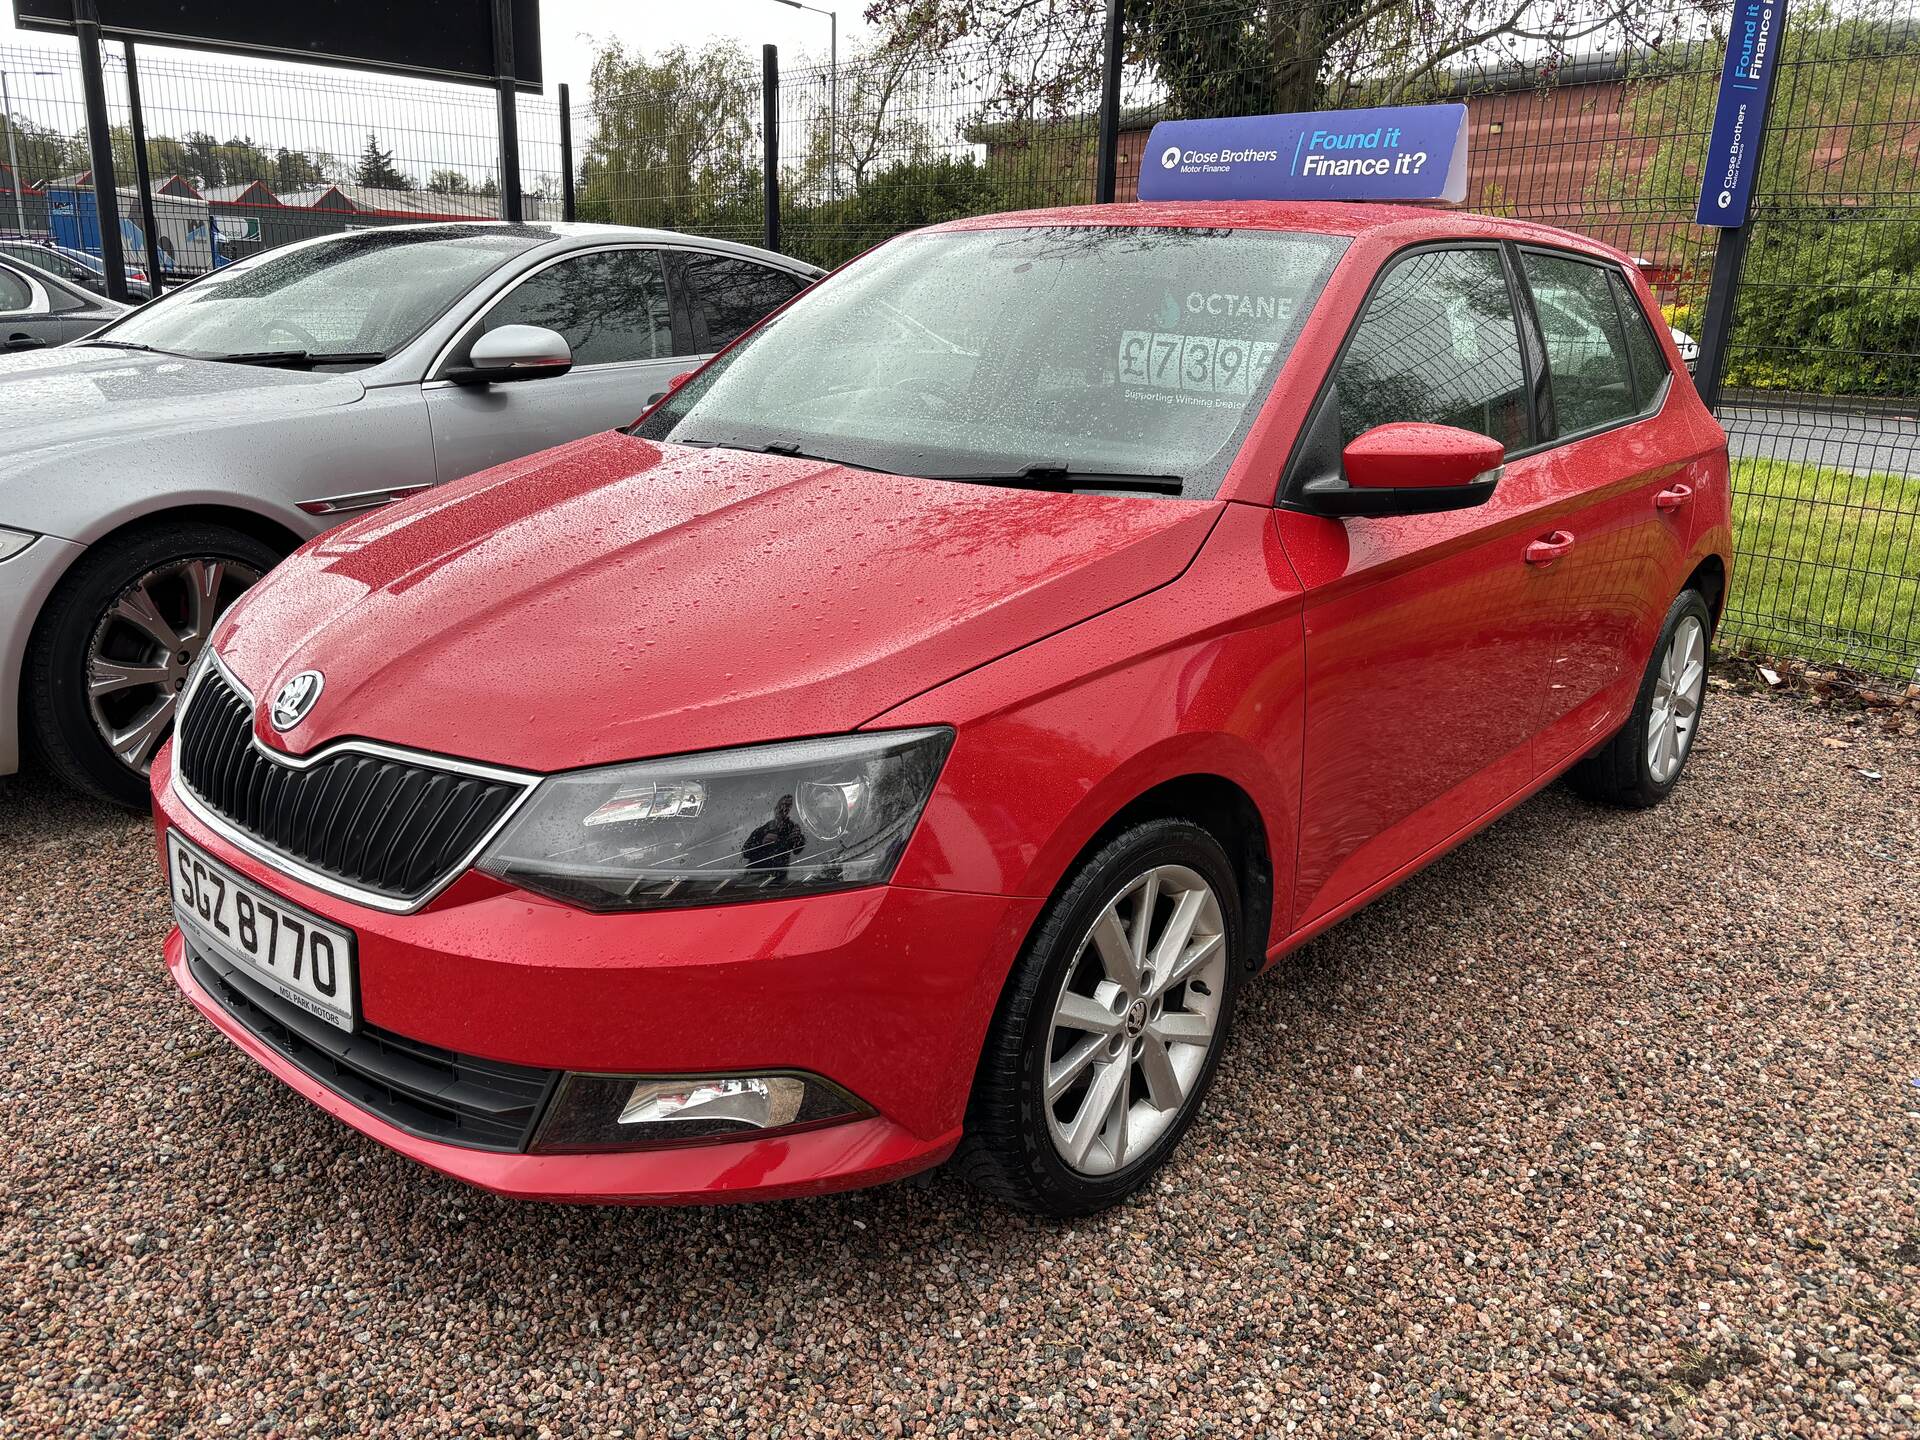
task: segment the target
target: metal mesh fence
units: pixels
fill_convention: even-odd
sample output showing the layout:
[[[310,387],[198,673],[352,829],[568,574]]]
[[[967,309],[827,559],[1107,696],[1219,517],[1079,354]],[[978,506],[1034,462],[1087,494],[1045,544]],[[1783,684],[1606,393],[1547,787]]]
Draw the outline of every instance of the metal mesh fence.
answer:
[[[118,194],[130,265],[145,266],[158,257],[164,274],[183,279],[211,268],[216,246],[221,261],[239,259],[275,245],[350,229],[445,218],[492,218],[500,215],[497,110],[491,91],[442,83],[393,80],[305,65],[217,63],[143,45],[136,56],[157,234],[149,257],[139,207],[124,47],[111,42],[102,47]],[[97,254],[99,234],[79,62],[72,46],[0,46],[7,132],[0,158],[0,234],[29,236]],[[527,218],[559,218],[562,171],[557,104],[546,96],[519,99],[520,168]]]

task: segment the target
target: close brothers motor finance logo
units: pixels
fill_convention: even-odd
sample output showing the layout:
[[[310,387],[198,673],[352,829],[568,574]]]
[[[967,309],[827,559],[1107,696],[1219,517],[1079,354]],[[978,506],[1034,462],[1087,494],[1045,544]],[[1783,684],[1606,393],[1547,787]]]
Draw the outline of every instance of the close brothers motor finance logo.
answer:
[[[1169,170],[1174,169],[1178,166],[1181,156],[1181,152],[1178,146],[1168,146],[1160,156],[1162,167]]]

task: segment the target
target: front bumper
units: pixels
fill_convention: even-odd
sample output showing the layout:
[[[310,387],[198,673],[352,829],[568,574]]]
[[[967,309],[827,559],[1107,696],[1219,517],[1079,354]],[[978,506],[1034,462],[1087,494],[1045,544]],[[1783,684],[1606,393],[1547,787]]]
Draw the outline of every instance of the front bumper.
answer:
[[[0,563],[0,777],[14,773],[19,767],[21,731],[20,681],[31,630],[49,593],[85,547],[63,539],[42,535],[23,551]]]
[[[873,1108],[867,1118],[784,1135],[638,1151],[553,1155],[478,1150],[410,1134],[321,1083],[235,1019],[191,973],[181,935],[170,935],[165,954],[176,983],[212,1023],[290,1087],[370,1137],[445,1173],[504,1194],[532,1198],[661,1203],[770,1198],[878,1183],[940,1162],[955,1146],[980,1047],[1008,967],[1042,901],[888,886],[792,900],[623,915],[594,915],[533,897],[470,872],[417,914],[379,913],[292,880],[239,851],[190,814],[173,790],[171,745],[154,763],[155,818],[162,847],[169,828],[262,886],[356,933],[360,1013],[365,1024],[426,1045],[520,1067],[659,1075],[804,1071],[827,1078]]]

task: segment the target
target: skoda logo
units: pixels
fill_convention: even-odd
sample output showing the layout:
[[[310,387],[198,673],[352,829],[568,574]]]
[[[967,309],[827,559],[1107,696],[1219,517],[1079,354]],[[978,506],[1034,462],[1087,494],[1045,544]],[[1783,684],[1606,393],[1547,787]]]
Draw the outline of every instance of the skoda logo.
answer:
[[[1181,153],[1178,146],[1170,146],[1163,151],[1160,160],[1164,169],[1174,169],[1179,164]]]
[[[318,671],[308,670],[295,675],[284,684],[273,699],[269,714],[270,723],[277,732],[285,732],[297,725],[308,715],[320,695],[324,682],[322,674]]]

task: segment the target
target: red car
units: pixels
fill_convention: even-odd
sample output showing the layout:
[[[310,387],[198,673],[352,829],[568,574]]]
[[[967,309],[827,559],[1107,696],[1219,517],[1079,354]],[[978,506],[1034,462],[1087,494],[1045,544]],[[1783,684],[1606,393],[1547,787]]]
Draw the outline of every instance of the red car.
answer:
[[[180,925],[165,947],[173,978],[213,1024],[292,1088],[364,1133],[443,1172],[514,1197],[635,1202],[758,1199],[882,1182],[949,1159],[994,1196],[1046,1213],[1082,1213],[1125,1197],[1165,1162],[1205,1094],[1242,986],[1264,967],[1564,774],[1595,800],[1644,807],[1673,789],[1697,732],[1709,640],[1730,576],[1728,454],[1640,280],[1616,251],[1524,222],[1385,206],[1216,203],[1070,209],[969,219],[893,240],[801,296],[623,430],[554,449],[401,503],[308,544],[237,605],[191,678],[175,742],[152,768],[160,847]]]

